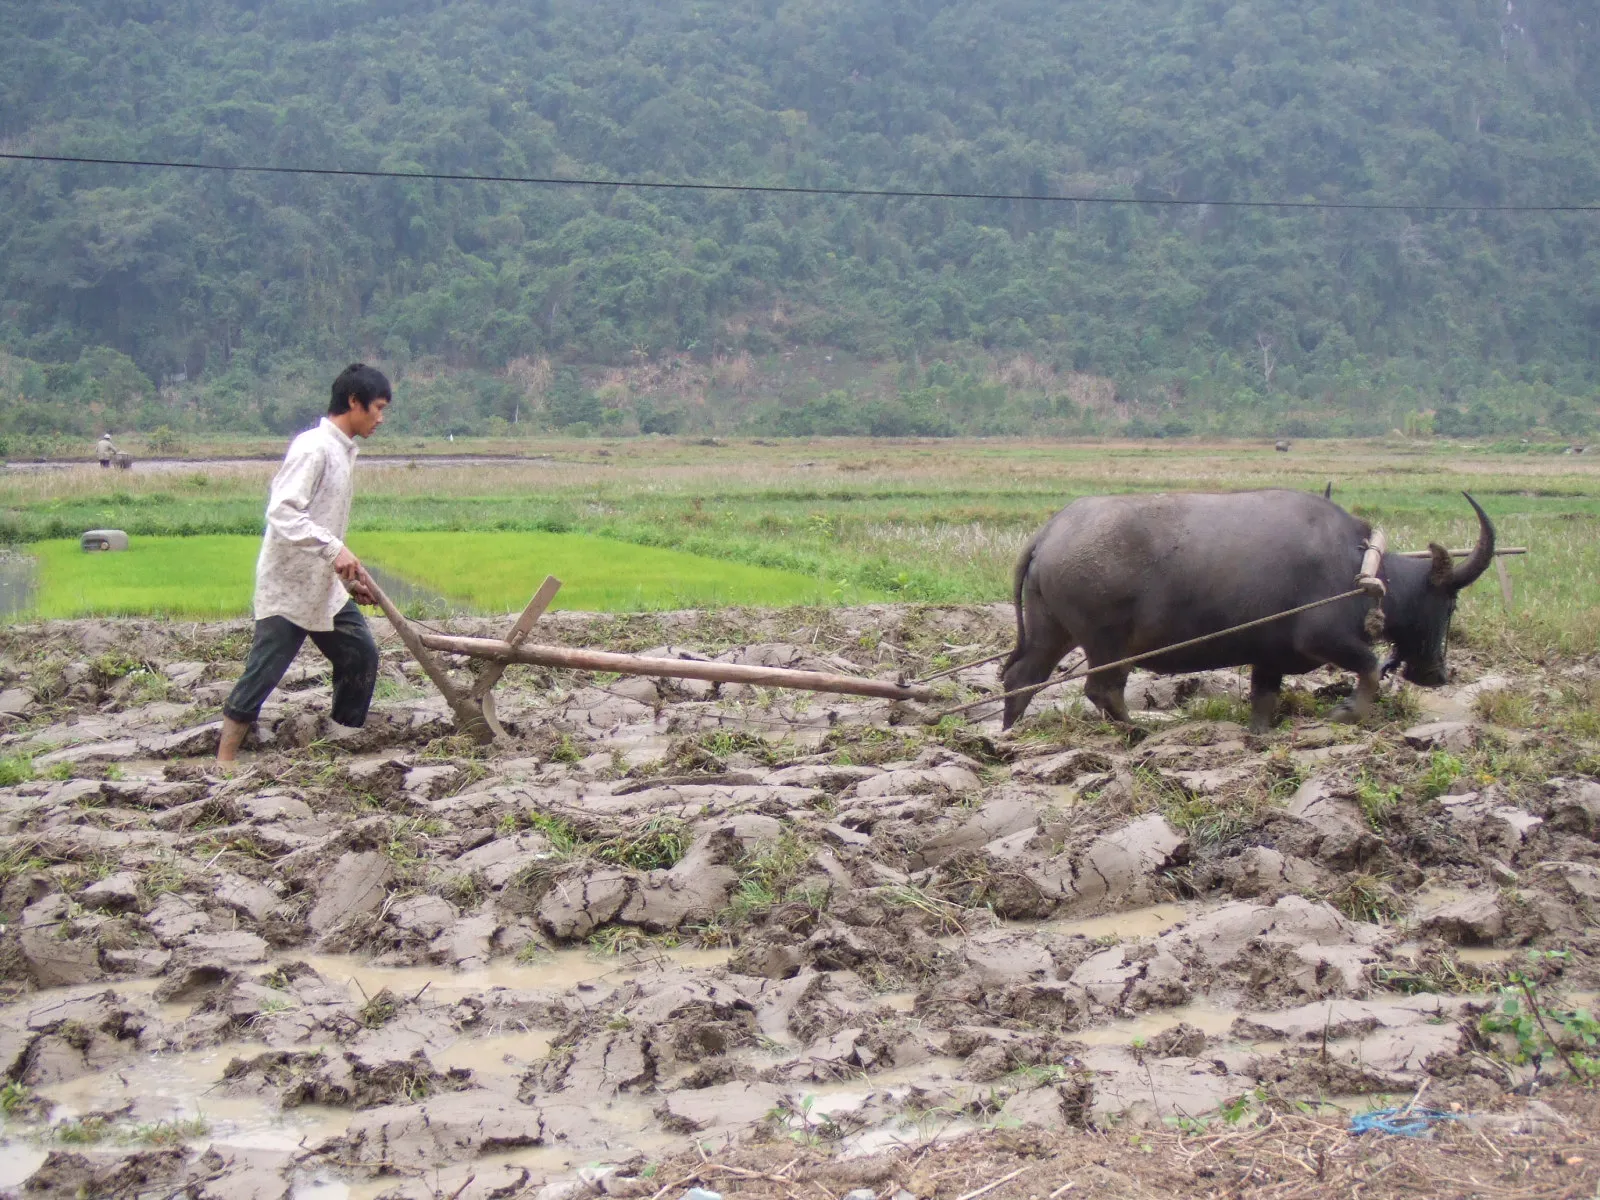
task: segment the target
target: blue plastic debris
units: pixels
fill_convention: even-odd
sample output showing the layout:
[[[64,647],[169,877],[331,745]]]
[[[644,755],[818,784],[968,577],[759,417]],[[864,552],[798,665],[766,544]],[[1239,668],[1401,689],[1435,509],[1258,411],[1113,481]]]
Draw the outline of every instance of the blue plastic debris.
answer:
[[[1461,1119],[1461,1114],[1426,1108],[1386,1108],[1356,1115],[1351,1119],[1350,1132],[1354,1135],[1377,1132],[1415,1138],[1428,1136],[1433,1126],[1441,1122]]]

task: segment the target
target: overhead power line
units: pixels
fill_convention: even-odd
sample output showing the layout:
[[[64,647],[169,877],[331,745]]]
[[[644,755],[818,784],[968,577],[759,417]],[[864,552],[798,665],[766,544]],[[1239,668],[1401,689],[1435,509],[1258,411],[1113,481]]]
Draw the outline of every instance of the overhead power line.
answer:
[[[1103,196],[973,192],[716,183],[668,182],[646,180],[483,175],[466,173],[226,164],[8,152],[0,152],[0,160],[198,171],[573,187],[610,187],[682,191],[880,198],[1002,201],[1167,207],[1199,207],[1416,212],[1506,213],[1600,212],[1600,203],[1516,205],[1443,203],[1357,202],[1297,200],[1237,200],[1107,197]]]

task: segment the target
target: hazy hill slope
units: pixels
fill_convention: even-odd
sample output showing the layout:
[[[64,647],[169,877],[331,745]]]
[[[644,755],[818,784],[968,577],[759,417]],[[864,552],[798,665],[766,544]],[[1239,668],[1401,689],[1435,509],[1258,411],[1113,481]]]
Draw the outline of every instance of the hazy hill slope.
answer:
[[[1600,201],[1598,22],[1579,0],[1176,0],[660,0],[8,0],[0,6],[0,136],[11,149],[316,166],[1186,199],[1536,203]],[[523,355],[585,365],[810,343],[875,360],[1010,351],[1106,376],[1177,409],[1328,407],[1353,414],[1408,386],[1415,406],[1582,423],[1592,417],[1600,309],[1598,214],[1448,215],[812,198],[169,172],[0,164],[0,334],[12,352],[40,363],[75,363],[86,348],[113,347],[150,377],[266,371],[273,362],[347,357],[353,344],[400,366],[421,356],[492,371]]]

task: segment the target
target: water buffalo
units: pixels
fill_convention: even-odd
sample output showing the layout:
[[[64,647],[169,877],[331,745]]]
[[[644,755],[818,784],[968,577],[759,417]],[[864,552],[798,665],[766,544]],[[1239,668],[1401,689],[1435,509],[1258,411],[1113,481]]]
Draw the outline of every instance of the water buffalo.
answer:
[[[1371,527],[1324,497],[1286,489],[1226,494],[1131,495],[1081,498],[1054,515],[1024,548],[1013,575],[1018,641],[1002,672],[1006,691],[1045,681],[1070,649],[1082,646],[1090,666],[1117,661],[1348,591],[1355,583]],[[1334,716],[1351,722],[1365,717],[1378,691],[1381,672],[1365,622],[1372,602],[1360,595],[1139,664],[1158,673],[1177,674],[1248,664],[1252,667],[1252,731],[1263,732],[1272,725],[1283,677],[1331,664],[1358,674],[1356,693]],[[1492,561],[1496,534],[1483,509],[1468,495],[1481,525],[1476,547],[1460,566],[1436,543],[1428,560],[1386,556],[1379,573],[1388,590],[1382,602],[1382,635],[1394,652],[1385,670],[1402,665],[1404,678],[1428,687],[1445,683],[1446,640],[1458,593],[1477,579]],[[1084,692],[1109,718],[1128,721],[1123,692],[1127,668],[1089,676]],[[1032,692],[1005,700],[1004,726],[1008,728],[1025,712]]]

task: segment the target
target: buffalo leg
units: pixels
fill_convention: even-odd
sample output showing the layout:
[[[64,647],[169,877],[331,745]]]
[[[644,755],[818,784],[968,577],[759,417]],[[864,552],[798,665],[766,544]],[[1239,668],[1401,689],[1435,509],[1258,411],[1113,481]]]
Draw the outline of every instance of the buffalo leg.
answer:
[[[1333,721],[1343,723],[1358,723],[1368,719],[1380,689],[1380,677],[1375,663],[1370,669],[1359,672],[1356,691],[1349,699],[1339,705],[1330,717]]]
[[[1028,610],[1025,641],[1016,648],[1002,673],[1003,691],[1010,692],[1044,682],[1075,644],[1070,634],[1057,623],[1034,610]],[[1009,729],[1025,712],[1035,693],[1008,696],[1004,702],[1003,728]]]
[[[1257,734],[1267,733],[1272,727],[1276,719],[1283,674],[1257,664],[1252,669],[1250,732]]]
[[[1354,694],[1331,713],[1331,720],[1342,723],[1358,723],[1365,720],[1371,711],[1380,689],[1379,660],[1367,643],[1355,641],[1323,648],[1322,654],[1312,650],[1313,655],[1334,666],[1357,674],[1357,686]]]
[[[1124,689],[1129,673],[1126,669],[1090,674],[1085,683],[1085,696],[1107,716],[1120,724],[1131,724],[1125,700]]]

